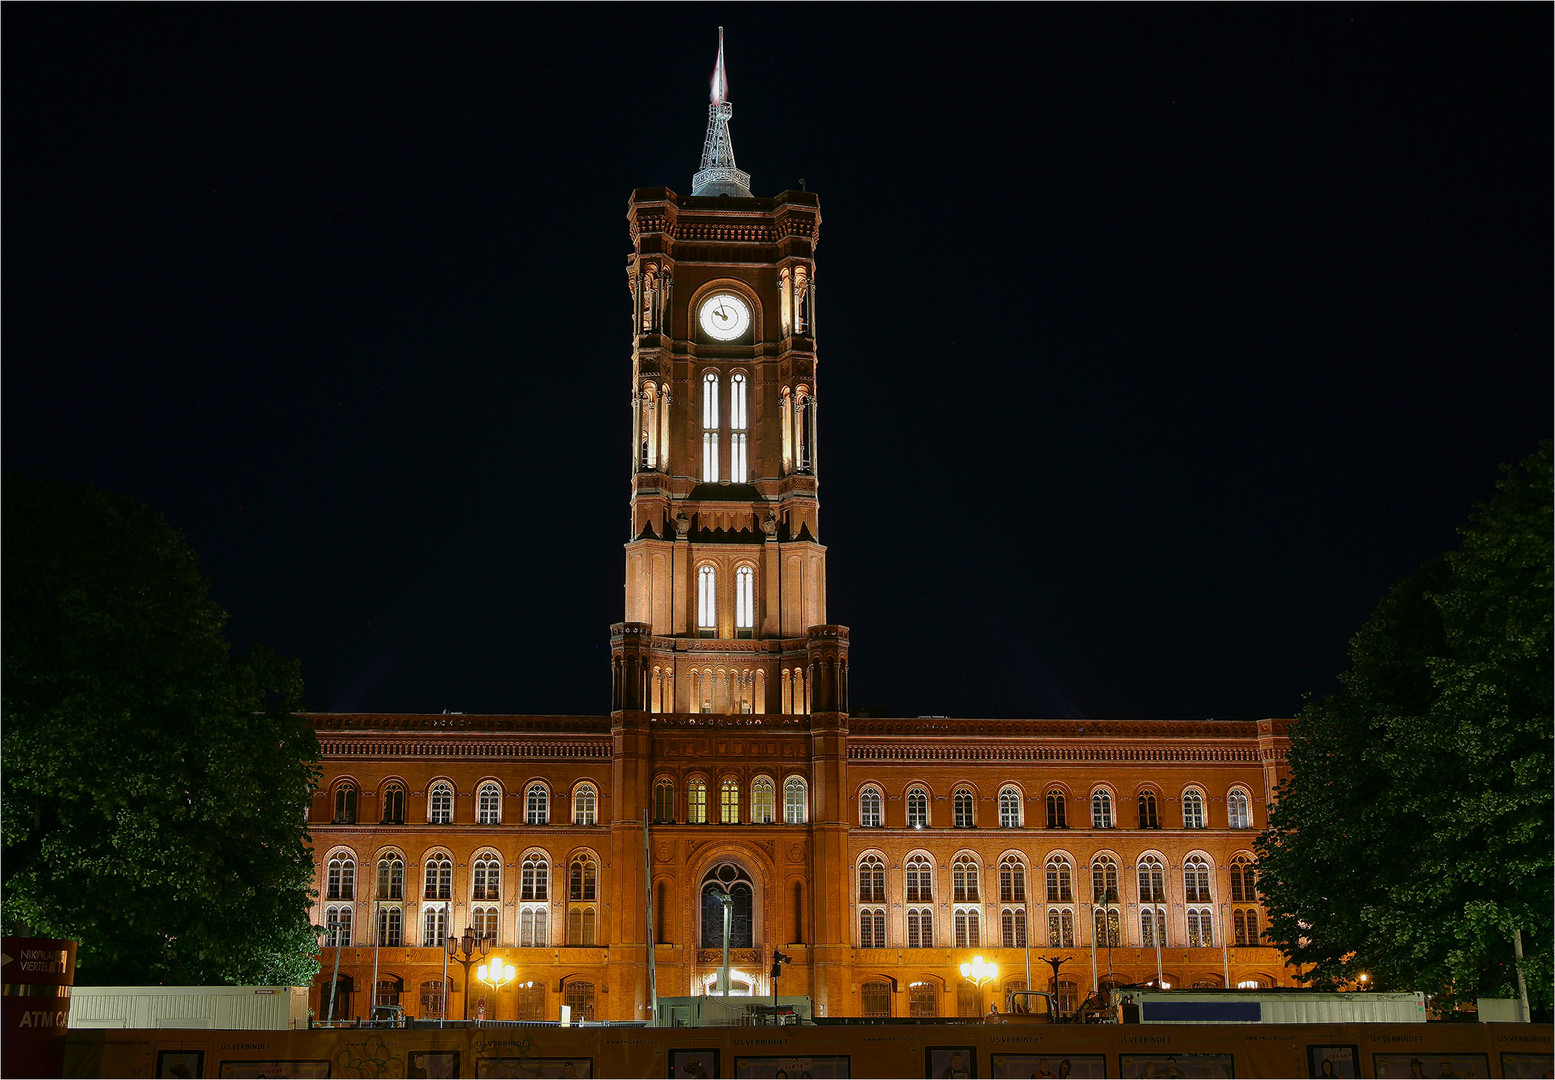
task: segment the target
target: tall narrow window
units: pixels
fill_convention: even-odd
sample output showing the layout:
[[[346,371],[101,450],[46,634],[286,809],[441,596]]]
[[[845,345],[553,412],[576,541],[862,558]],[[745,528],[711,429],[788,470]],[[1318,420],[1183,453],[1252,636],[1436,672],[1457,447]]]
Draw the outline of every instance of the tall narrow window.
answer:
[[[519,916],[519,945],[523,947],[543,947],[548,944],[549,896],[549,859],[542,853],[535,852],[525,855],[520,865]]]
[[[471,908],[471,926],[477,934],[482,936],[495,945],[499,935],[499,908],[495,905],[476,905]]]
[[[955,828],[971,828],[975,826],[974,807],[974,798],[972,792],[964,787],[955,791],[953,797],[953,819]]]
[[[597,864],[591,854],[581,854],[573,857],[569,866],[569,877],[568,944],[575,946],[593,946],[596,942],[598,911]]]
[[[452,862],[446,854],[440,852],[430,855],[424,867],[424,881],[423,900],[448,900],[452,898],[451,881]]]
[[[1190,789],[1184,792],[1182,801],[1183,811],[1183,823],[1185,828],[1194,829],[1202,829],[1206,826],[1204,798],[1202,794],[1196,790]]]
[[[583,783],[576,788],[573,794],[573,825],[590,826],[596,824],[597,814],[597,796],[596,791],[592,784]]]
[[[1048,912],[1048,943],[1050,947],[1066,947],[1071,948],[1075,946],[1074,916],[1073,910],[1068,908],[1050,908]]]
[[[885,903],[885,867],[881,859],[875,856],[866,856],[859,864],[859,903],[864,904]]]
[[[549,813],[549,792],[543,783],[532,783],[526,791],[526,799],[525,822],[529,825],[543,825],[548,823]]]
[[[531,855],[525,857],[521,865],[521,880],[520,901],[544,901],[548,899],[548,860],[540,855]]]
[[[330,900],[350,900],[354,898],[354,886],[355,864],[354,858],[348,854],[340,854],[331,857],[327,866],[327,883],[326,898]]]
[[[929,907],[911,908],[907,912],[908,948],[930,948],[934,947],[933,910]]]
[[[735,613],[736,636],[740,638],[752,638],[754,628],[754,570],[748,566],[740,566],[736,572],[736,609]]]
[[[1144,792],[1137,797],[1138,819],[1138,827],[1142,829],[1155,829],[1160,827],[1157,809],[1157,803],[1155,795],[1149,792]]]
[[[501,800],[501,791],[499,785],[494,782],[488,782],[480,786],[478,793],[478,805],[477,820],[479,824],[492,825],[500,823]]]
[[[1240,790],[1232,790],[1228,796],[1228,823],[1230,828],[1237,829],[1248,829],[1252,827],[1250,803],[1247,793]]]
[[[1000,899],[1002,903],[1017,903],[1024,904],[1026,900],[1026,873],[1024,864],[1014,857],[1007,857],[1001,861],[999,868],[1000,882]]]
[[[674,784],[670,779],[662,777],[655,782],[654,797],[655,819],[657,823],[673,823],[675,819],[674,812]]]
[[[717,618],[716,595],[716,570],[710,565],[704,564],[698,568],[698,626],[699,636],[710,638],[716,636]]]
[[[717,374],[709,372],[703,379],[702,420],[702,478],[704,482],[715,483],[719,481],[719,411],[718,398],[719,382]]]
[[[545,947],[548,943],[548,930],[549,910],[547,906],[537,905],[526,905],[520,908],[520,922],[519,943],[520,947]]]
[[[971,856],[963,856],[956,859],[952,868],[953,892],[953,903],[978,903],[980,899],[979,894],[979,870],[976,862]]]
[[[769,778],[759,777],[752,783],[751,822],[758,824],[772,824],[776,815],[774,786]]]
[[[1121,946],[1121,919],[1119,911],[1115,908],[1098,908],[1093,911],[1093,925],[1094,941],[1096,945],[1115,948]]]
[[[957,908],[954,913],[954,939],[956,948],[975,948],[980,946],[980,912],[975,908]]]
[[[885,948],[885,913],[882,908],[860,910],[860,948]]]
[[[1110,793],[1105,790],[1099,789],[1092,793],[1092,828],[1113,828],[1113,821],[1112,797]]]
[[[798,776],[790,776],[784,782],[784,820],[786,824],[804,824],[807,820],[807,787],[804,779]]]
[[[480,856],[474,862],[472,876],[472,900],[500,900],[501,861],[495,854],[488,853]]]
[[[1065,796],[1056,789],[1049,792],[1046,797],[1046,806],[1047,828],[1052,829],[1059,829],[1066,828],[1065,807]]]
[[[1197,855],[1186,860],[1183,871],[1185,891],[1185,900],[1190,903],[1208,903],[1212,901],[1210,885],[1210,869],[1206,860]]]
[[[1005,908],[1001,913],[1001,945],[1005,948],[1026,948],[1026,911],[1021,908]]]
[[[1072,871],[1069,863],[1061,858],[1053,858],[1048,861],[1045,868],[1046,898],[1048,903],[1072,903],[1074,899],[1072,889]]]
[[[447,912],[445,907],[440,904],[433,906],[429,905],[424,909],[422,947],[427,948],[443,948],[447,934]]]
[[[1164,880],[1164,866],[1160,860],[1153,856],[1148,856],[1140,860],[1137,871],[1140,903],[1164,903],[1166,899]]]
[[[864,827],[880,827],[882,823],[882,796],[878,789],[869,786],[860,793],[860,824]]]
[[[706,823],[707,817],[706,784],[701,778],[695,778],[688,782],[688,822],[697,824]]]
[[[739,784],[737,780],[731,777],[723,780],[720,785],[720,822],[724,824],[735,824],[740,822],[740,803]]]
[[[404,896],[404,882],[405,864],[403,858],[397,853],[389,853],[379,857],[377,865],[376,900],[402,900]]]
[[[1104,855],[1096,858],[1092,866],[1092,902],[1098,904],[1116,904],[1119,900],[1117,864],[1109,857]]]
[[[807,474],[811,468],[811,400],[805,387],[801,386],[798,390],[795,407],[794,428],[796,471]]]
[[[352,824],[356,823],[357,803],[357,790],[354,784],[348,782],[340,785],[335,791],[335,806],[333,822],[337,824]]]
[[[744,869],[733,863],[723,863],[713,868],[704,876],[701,892],[701,947],[705,949],[717,948],[722,945],[725,907],[720,894],[727,895],[729,902],[729,945],[734,948],[751,948],[753,944],[753,884]]]
[[[1233,902],[1256,902],[1258,898],[1253,863],[1245,857],[1239,856],[1232,860],[1230,868],[1231,898]]]
[[[909,828],[926,828],[929,824],[929,802],[927,792],[920,788],[912,788],[907,795],[907,823]]]
[[[1141,946],[1145,948],[1166,947],[1168,943],[1166,935],[1166,915],[1164,907],[1153,907],[1147,906],[1140,909]]]
[[[392,784],[384,789],[382,824],[403,824],[405,819],[405,791],[403,787],[397,784]]]
[[[401,947],[403,943],[404,919],[402,907],[395,905],[380,905],[378,912],[378,944],[383,947]]]
[[[1005,787],[999,794],[1000,828],[1017,828],[1021,826],[1021,802],[1019,790],[1011,787]]]
[[[1211,911],[1206,908],[1191,908],[1187,909],[1186,920],[1188,935],[1188,948],[1198,947],[1207,948],[1214,946],[1213,919]]]
[[[452,822],[453,806],[453,791],[452,786],[444,782],[440,782],[433,785],[429,793],[428,805],[429,811],[429,822],[433,824],[448,824]]]
[[[932,865],[926,856],[916,856],[909,859],[906,865],[906,899],[908,903],[933,903]]]
[[[748,480],[746,453],[747,441],[746,380],[743,373],[736,372],[730,378],[731,482],[744,483]]]
[[[353,912],[352,906],[348,905],[331,906],[327,909],[325,923],[328,933],[325,943],[326,947],[345,947],[351,945],[351,935]]]

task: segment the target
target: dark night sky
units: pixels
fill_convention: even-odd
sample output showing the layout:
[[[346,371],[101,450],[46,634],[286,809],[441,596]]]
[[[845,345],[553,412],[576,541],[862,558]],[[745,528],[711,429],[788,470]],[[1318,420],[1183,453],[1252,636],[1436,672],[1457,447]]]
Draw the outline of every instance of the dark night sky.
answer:
[[[626,199],[635,186],[688,188],[699,157],[718,22],[727,27],[735,154],[762,196],[807,182],[824,207],[818,266],[822,538],[829,546],[831,619],[853,627],[853,706],[888,715],[1155,717],[1288,716],[1344,667],[1346,643],[1391,583],[1452,544],[1471,503],[1490,495],[1498,464],[1525,457],[1552,428],[1551,6],[1547,5],[967,6],[11,6],[4,8],[4,466],[92,482],[151,502],[188,535],[241,647],[254,640],[303,659],[310,707],[329,710],[602,713],[608,706],[608,624],[621,618],[630,444]]]

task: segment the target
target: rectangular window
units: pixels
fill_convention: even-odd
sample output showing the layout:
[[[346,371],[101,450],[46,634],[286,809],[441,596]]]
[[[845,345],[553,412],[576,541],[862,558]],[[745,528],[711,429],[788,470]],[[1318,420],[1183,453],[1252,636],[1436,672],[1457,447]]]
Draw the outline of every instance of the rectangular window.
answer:
[[[731,436],[731,481],[735,483],[745,483],[747,478],[747,463],[746,458],[747,436],[746,432],[733,432]]]
[[[447,934],[446,909],[440,905],[436,907],[427,907],[424,911],[424,929],[422,947],[429,948],[443,948]]]
[[[722,823],[729,824],[739,823],[739,795],[737,783],[731,780],[724,782],[721,786],[720,797],[720,819]]]
[[[693,781],[688,790],[688,820],[692,823],[705,823],[707,819],[706,792],[705,786],[699,781]]]

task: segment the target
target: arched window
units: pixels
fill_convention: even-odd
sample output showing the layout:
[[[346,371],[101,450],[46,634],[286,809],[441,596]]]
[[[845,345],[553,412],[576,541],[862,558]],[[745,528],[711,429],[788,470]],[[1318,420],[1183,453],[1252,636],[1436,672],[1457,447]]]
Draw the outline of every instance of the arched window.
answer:
[[[754,572],[751,567],[742,565],[736,570],[735,616],[736,636],[740,638],[749,638],[753,637],[754,619]]]
[[[1213,922],[1211,909],[1190,907],[1187,911],[1186,920],[1188,936],[1188,947],[1210,948],[1214,946]]]
[[[597,883],[597,864],[591,853],[581,853],[572,857],[569,866],[569,877],[568,944],[574,946],[593,946],[596,942],[598,915],[597,903],[599,899]]]
[[[521,871],[519,917],[519,937],[518,944],[522,947],[545,947],[548,943],[548,926],[549,914],[548,893],[549,861],[542,853],[532,853],[525,856],[521,863]]]
[[[590,1021],[594,1020],[595,1004],[595,985],[585,981],[574,981],[566,984],[564,992],[564,1001],[569,1007],[573,1021],[585,1020]]]
[[[336,787],[333,823],[338,824],[356,824],[357,804],[357,789],[355,785],[349,782],[345,782]]]
[[[1021,800],[1019,791],[1012,787],[1005,787],[1000,791],[999,798],[1000,828],[1019,828],[1022,824],[1021,815],[1022,811]]]
[[[423,925],[422,948],[444,948],[447,935],[447,911],[444,905],[426,905],[423,910]]]
[[[543,905],[523,905],[519,911],[520,930],[518,943],[520,947],[546,947],[548,943],[548,930],[549,908]]]
[[[1165,947],[1168,945],[1167,932],[1166,910],[1164,906],[1141,906],[1140,913],[1141,946],[1145,948]]]
[[[445,853],[437,852],[429,856],[424,866],[424,881],[423,900],[433,901],[448,900],[452,899],[451,880],[452,862]]]
[[[878,856],[869,855],[860,860],[858,873],[859,877],[859,892],[858,899],[861,904],[885,903],[885,866]]]
[[[404,900],[404,858],[397,851],[378,856],[378,889],[376,893],[377,900]]]
[[[496,782],[486,782],[479,787],[477,795],[477,824],[488,825],[499,824],[501,819],[501,788]]]
[[[1074,914],[1071,908],[1049,908],[1048,913],[1048,942],[1050,947],[1064,947],[1071,948],[1075,946]]]
[[[881,827],[883,818],[882,805],[882,797],[880,791],[873,787],[867,787],[862,790],[860,797],[860,824],[864,827]]]
[[[1137,799],[1139,829],[1156,829],[1160,827],[1159,822],[1156,797],[1152,792],[1142,792]]]
[[[860,910],[860,948],[886,948],[885,925],[885,912],[883,908],[867,908]]]
[[[979,890],[979,866],[971,855],[958,856],[952,865],[953,903],[980,903]]]
[[[673,780],[662,777],[655,782],[654,797],[655,823],[673,823],[675,819],[675,792]]]
[[[380,904],[378,910],[377,925],[378,943],[381,947],[401,947],[403,943],[404,914],[400,905],[386,905]]]
[[[921,908],[909,908],[907,914],[908,948],[934,948],[933,913],[931,906]]]
[[[716,636],[717,618],[716,595],[716,570],[711,564],[703,564],[698,569],[698,631],[700,636],[709,638]]]
[[[543,783],[536,782],[529,785],[526,791],[525,802],[525,824],[530,825],[544,825],[548,823],[549,817],[549,791]]]
[[[746,446],[747,438],[746,379],[742,372],[734,372],[730,379],[731,481],[735,483],[745,483],[748,479]]]
[[[861,985],[861,995],[862,1015],[867,1018],[889,1018],[891,1014],[891,987],[888,982],[870,981]]]
[[[790,776],[784,782],[784,821],[788,824],[804,824],[807,820],[808,799],[806,782],[801,776]]]
[[[591,826],[596,824],[597,810],[597,795],[594,786],[588,783],[581,783],[575,789],[573,795],[573,824],[580,826]]]
[[[472,900],[500,900],[501,864],[500,857],[491,853],[484,853],[476,858],[473,865],[472,880]]]
[[[374,1004],[379,1005],[398,1006],[403,992],[403,980],[398,977],[392,976],[377,980]]]
[[[692,778],[688,784],[688,821],[692,823],[706,823],[707,818],[706,782],[700,778]]]
[[[732,777],[727,777],[720,782],[720,822],[726,824],[735,824],[740,822],[740,794],[738,780]]]
[[[710,869],[704,877],[701,889],[701,948],[709,949],[722,947],[724,907],[719,894],[726,894],[730,899],[730,922],[729,943],[731,948],[751,948],[753,944],[753,886],[749,876],[738,864],[722,863]]]
[[[1072,903],[1074,899],[1072,889],[1072,870],[1069,862],[1061,858],[1049,858],[1045,868],[1046,898],[1048,903]]]
[[[754,824],[772,824],[775,818],[775,798],[773,785],[770,779],[765,777],[758,777],[752,785],[751,819]]]
[[[548,882],[549,868],[548,861],[543,855],[527,855],[521,863],[521,880],[520,901],[545,901],[548,897]]]
[[[1201,829],[1205,827],[1205,808],[1203,794],[1193,788],[1184,792],[1182,799],[1183,817],[1184,828]]]
[[[1004,908],[1001,913],[1001,946],[1005,948],[1025,948],[1027,943],[1026,913],[1024,908]]]
[[[326,900],[354,900],[355,860],[350,853],[339,853],[330,857],[327,864],[327,879]]]
[[[1108,855],[1097,856],[1092,865],[1092,901],[1097,904],[1113,904],[1119,901],[1117,864]]]
[[[954,948],[977,948],[981,945],[980,922],[980,911],[974,907],[957,907],[954,912]]]
[[[1092,794],[1091,801],[1092,815],[1092,828],[1113,828],[1113,814],[1112,797],[1110,793],[1104,789],[1097,789]]]
[[[487,941],[494,945],[497,941],[499,934],[499,906],[492,904],[471,906],[471,927],[479,935],[485,937]]]
[[[453,819],[453,790],[450,784],[443,782],[437,782],[430,788],[428,803],[429,822],[433,824],[451,824]]]
[[[911,903],[932,903],[934,898],[933,893],[933,873],[932,864],[926,855],[916,855],[909,858],[906,864],[906,902]]]
[[[1189,903],[1212,903],[1209,865],[1205,859],[1199,856],[1192,856],[1185,862],[1183,872],[1184,878],[1185,900]]]
[[[1046,797],[1046,807],[1047,829],[1060,829],[1067,828],[1065,816],[1065,797],[1061,791],[1055,789],[1049,791]]]
[[[1140,903],[1166,903],[1164,879],[1165,870],[1163,863],[1156,856],[1144,856],[1137,865],[1139,896]]]
[[[1257,946],[1261,944],[1258,911],[1252,908],[1242,909],[1238,908],[1233,912],[1234,941],[1237,946]]]
[[[1229,827],[1233,829],[1250,829],[1252,825],[1249,797],[1246,792],[1239,789],[1233,789],[1228,796],[1228,815]]]
[[[1095,945],[1116,948],[1122,946],[1120,912],[1115,908],[1099,908],[1093,909],[1093,930]]]
[[[908,826],[914,828],[926,828],[929,824],[929,801],[927,792],[921,788],[914,788],[908,791],[906,802]]]
[[[1024,904],[1026,900],[1026,867],[1020,860],[1012,856],[1006,856],[999,865],[1001,903],[1017,903]]]
[[[325,947],[336,948],[349,946],[352,941],[352,932],[353,909],[349,903],[327,907],[325,915],[325,924],[327,932]]]
[[[910,1016],[917,1018],[930,1018],[939,1016],[938,1003],[938,991],[934,984],[923,981],[911,983],[908,991]]]
[[[425,1019],[436,1018],[440,1019],[444,1017],[451,979],[446,981],[424,981],[419,988],[420,1016]]]
[[[400,784],[391,784],[384,788],[382,824],[403,824],[405,819],[405,789]]]
[[[703,379],[702,414],[702,481],[716,484],[719,480],[719,406],[718,399],[719,381],[716,373],[708,372]]]
[[[1238,856],[1232,859],[1230,870],[1231,896],[1232,902],[1258,902],[1258,897],[1253,863],[1244,856]]]
[[[959,788],[953,793],[954,828],[971,828],[975,826],[974,805],[974,798],[969,788]]]

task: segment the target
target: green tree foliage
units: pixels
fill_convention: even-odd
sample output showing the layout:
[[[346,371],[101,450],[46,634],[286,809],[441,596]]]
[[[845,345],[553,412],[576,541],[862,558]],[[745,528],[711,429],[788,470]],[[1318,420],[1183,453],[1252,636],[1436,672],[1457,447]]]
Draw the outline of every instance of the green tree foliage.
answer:
[[[317,774],[318,745],[310,725],[295,712],[302,691],[298,664],[256,648],[250,658],[234,658],[223,634],[226,614],[210,600],[194,554],[159,513],[130,500],[85,487],[9,476],[4,480],[3,706],[3,887],[0,916],[6,930],[79,940],[78,977],[85,984],[307,984],[313,976],[316,939],[307,915],[312,869],[305,820]]]
[[[1504,470],[1495,497],[1474,509],[1459,547],[1397,584],[1351,642],[1351,669],[1340,678],[1341,692],[1305,707],[1291,734],[1290,773],[1258,844],[1261,890],[1271,910],[1270,937],[1320,985],[1348,982],[1365,970],[1380,989],[1421,989],[1447,1002],[1516,994],[1513,930],[1520,927],[1531,1004],[1549,1008],[1552,982],[1552,651],[1551,448],[1547,441],[1533,457]]]

